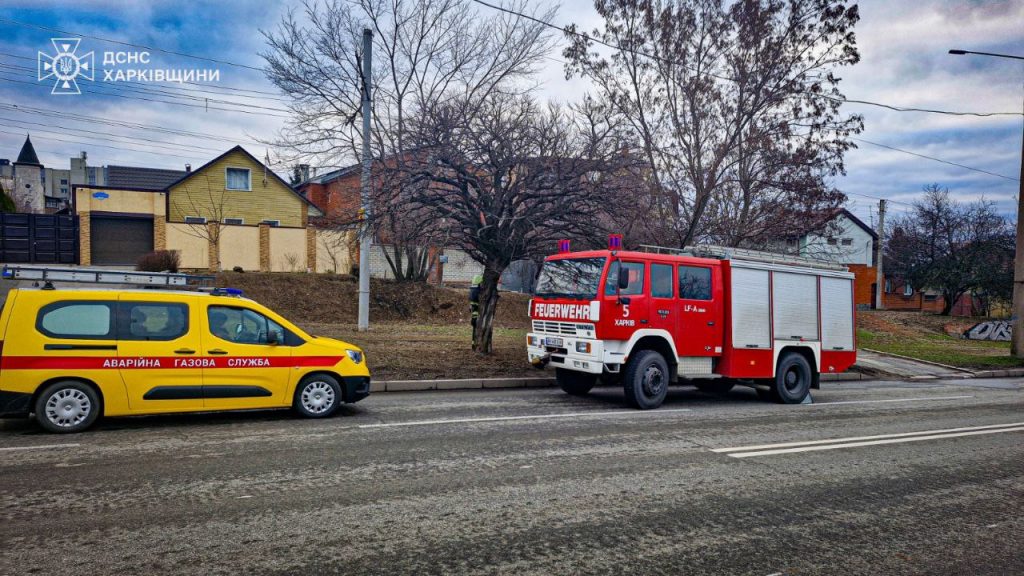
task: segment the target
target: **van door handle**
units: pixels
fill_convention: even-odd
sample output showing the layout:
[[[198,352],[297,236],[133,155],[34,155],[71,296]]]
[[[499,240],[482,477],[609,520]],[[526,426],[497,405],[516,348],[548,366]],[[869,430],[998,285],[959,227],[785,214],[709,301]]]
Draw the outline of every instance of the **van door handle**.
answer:
[[[218,355],[225,355],[229,353],[225,350],[221,349],[212,349],[208,351],[209,354]]]
[[[174,350],[175,354],[193,354],[196,352],[194,349],[184,348]]]

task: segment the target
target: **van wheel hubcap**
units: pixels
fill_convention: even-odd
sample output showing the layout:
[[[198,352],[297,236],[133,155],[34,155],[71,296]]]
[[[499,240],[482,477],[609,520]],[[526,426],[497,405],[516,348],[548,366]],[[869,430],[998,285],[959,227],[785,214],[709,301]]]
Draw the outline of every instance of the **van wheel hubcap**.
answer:
[[[329,410],[334,403],[335,399],[335,393],[332,387],[324,381],[314,381],[306,385],[301,394],[301,402],[304,408],[310,412],[315,414],[319,414]]]
[[[92,409],[92,405],[87,395],[80,390],[72,388],[58,390],[47,399],[45,412],[47,419],[57,426],[66,428],[75,426],[87,419]]]

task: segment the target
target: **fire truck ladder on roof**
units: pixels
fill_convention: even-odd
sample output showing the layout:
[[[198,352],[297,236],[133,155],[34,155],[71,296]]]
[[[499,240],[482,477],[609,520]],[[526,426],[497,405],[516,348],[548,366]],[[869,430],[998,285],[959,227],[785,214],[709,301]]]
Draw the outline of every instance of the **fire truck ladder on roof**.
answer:
[[[214,286],[215,275],[192,275],[180,273],[166,273],[108,270],[80,268],[6,265],[2,269],[2,279],[35,281],[44,283],[44,287],[52,288],[53,281],[93,284],[124,284],[157,287],[209,288]]]
[[[801,256],[746,249],[712,245],[698,245],[688,246],[682,249],[642,244],[639,249],[644,252],[710,258],[740,260],[760,262],[772,264],[799,266],[838,271],[848,271],[847,267],[842,265],[818,259]]]

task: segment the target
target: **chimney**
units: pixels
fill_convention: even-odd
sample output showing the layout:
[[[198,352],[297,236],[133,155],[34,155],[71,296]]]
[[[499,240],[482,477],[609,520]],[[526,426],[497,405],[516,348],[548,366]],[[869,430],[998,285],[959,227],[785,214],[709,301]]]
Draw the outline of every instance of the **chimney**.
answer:
[[[310,164],[300,164],[299,169],[301,176],[303,182],[308,181],[310,177]]]
[[[87,152],[85,151],[81,151],[80,154],[80,159],[84,161],[87,159]]]
[[[187,163],[185,165],[185,171],[186,173],[190,173],[192,168],[191,169],[191,164]]]

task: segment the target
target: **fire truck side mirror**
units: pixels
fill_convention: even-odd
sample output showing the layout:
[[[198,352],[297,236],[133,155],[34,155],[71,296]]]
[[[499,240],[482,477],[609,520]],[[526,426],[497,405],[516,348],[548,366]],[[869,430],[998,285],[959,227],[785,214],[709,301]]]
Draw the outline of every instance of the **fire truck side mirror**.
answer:
[[[629,272],[620,265],[618,271],[617,286],[619,290],[623,290],[629,287]]]

